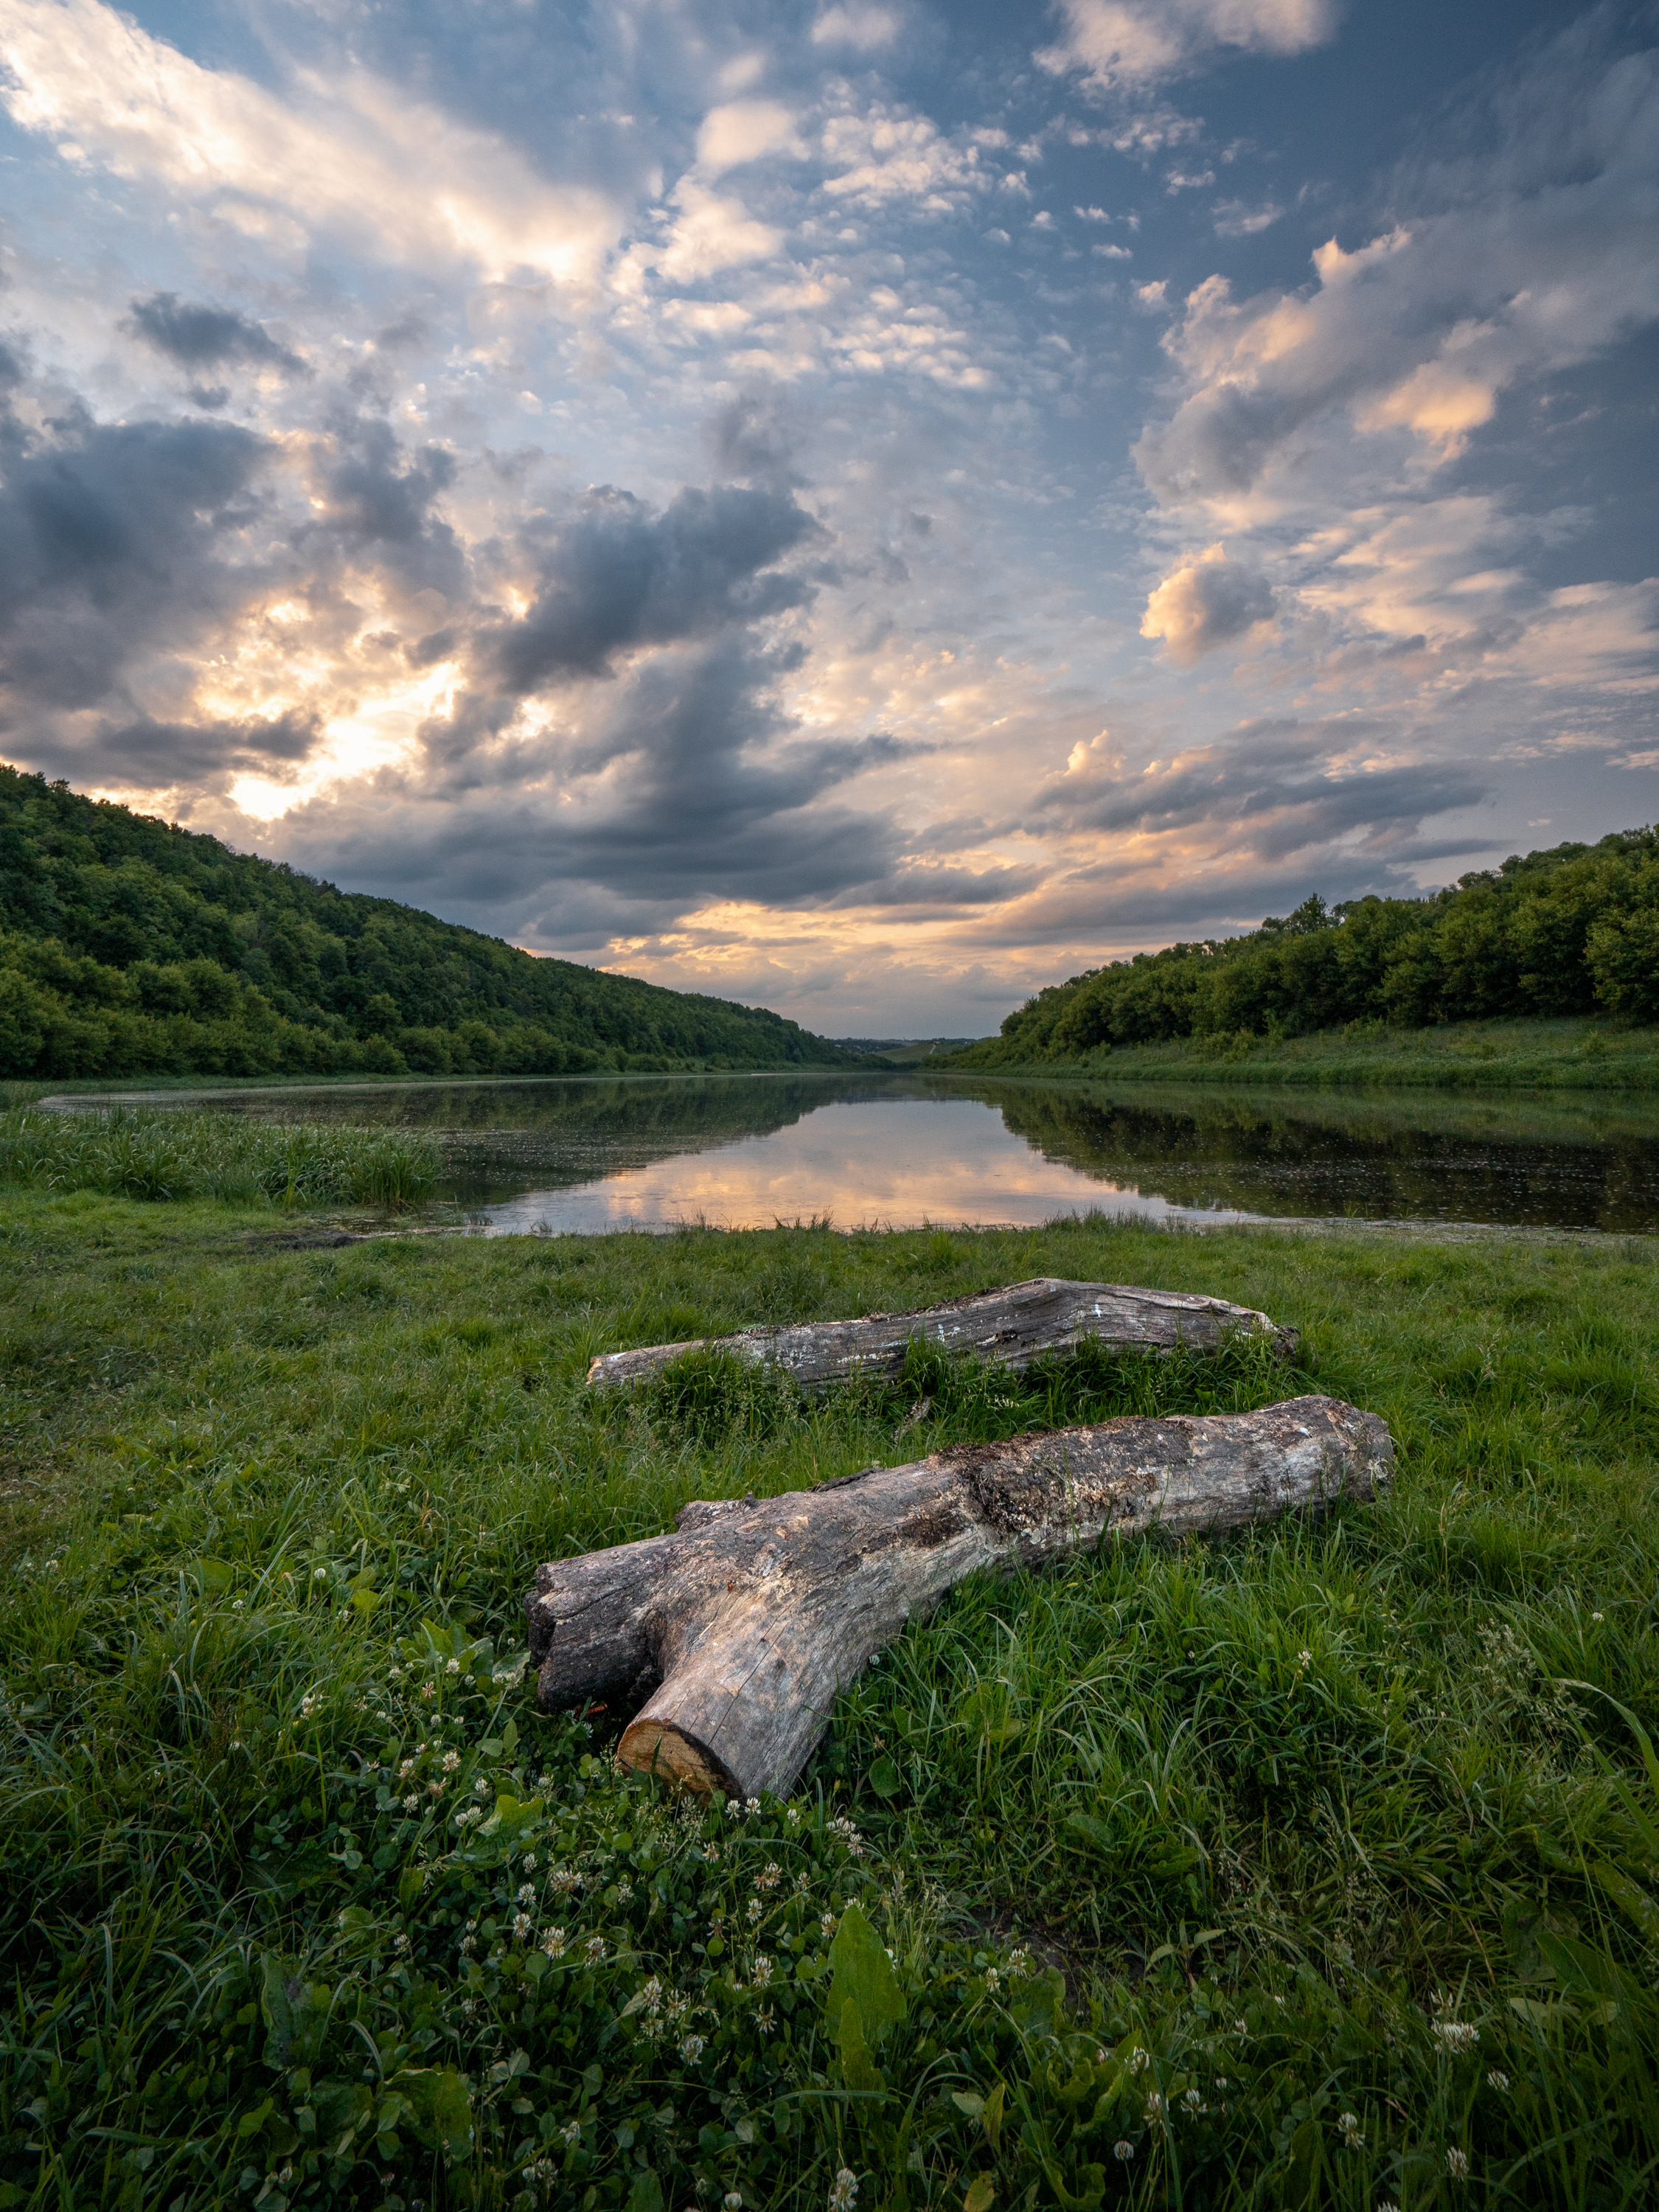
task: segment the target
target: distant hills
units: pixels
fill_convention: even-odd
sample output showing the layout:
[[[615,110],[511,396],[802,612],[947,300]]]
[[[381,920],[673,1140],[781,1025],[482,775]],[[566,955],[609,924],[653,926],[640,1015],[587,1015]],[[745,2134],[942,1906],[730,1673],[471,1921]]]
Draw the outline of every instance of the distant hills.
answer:
[[[1455,886],[1416,899],[1364,898],[1330,908],[1313,895],[1291,915],[1231,939],[1184,943],[1092,969],[1039,993],[1003,1022],[1000,1035],[950,1055],[954,1067],[1073,1061],[1123,1046],[1170,1040],[1291,1036],[1346,1026],[1358,1032],[1493,1017],[1561,1016],[1601,1012],[1630,1021],[1659,1020],[1659,832],[1640,829],[1509,858],[1497,869],[1465,874]]]
[[[45,778],[0,764],[0,1076],[22,1077],[368,1073],[432,1075],[856,1066],[856,1057],[774,1013],[540,957],[392,901],[352,893],[112,803],[91,800]]]

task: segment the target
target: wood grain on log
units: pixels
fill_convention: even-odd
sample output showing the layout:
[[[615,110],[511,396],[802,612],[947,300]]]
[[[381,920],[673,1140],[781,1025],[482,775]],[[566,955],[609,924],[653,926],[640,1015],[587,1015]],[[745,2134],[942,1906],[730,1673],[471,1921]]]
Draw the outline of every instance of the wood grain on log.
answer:
[[[1115,1537],[1226,1530],[1295,1508],[1370,1496],[1392,1468],[1393,1442],[1382,1419],[1337,1401],[1309,1395],[1243,1415],[1122,1419],[997,1443],[953,1447],[913,1465],[877,1469],[768,1500],[694,1501],[678,1513],[676,1533],[542,1565],[525,1601],[542,1705],[554,1711],[598,1699],[641,1706],[618,1747],[623,1765],[657,1771],[696,1790],[745,1796],[787,1790],[821,1737],[834,1699],[883,1645],[974,1571],[1032,1568]]]
[[[643,1347],[599,1356],[586,1376],[591,1387],[617,1387],[639,1382],[684,1353],[714,1349],[756,1364],[777,1366],[809,1388],[862,1374],[887,1377],[900,1374],[913,1339],[1020,1370],[1039,1357],[1071,1351],[1090,1338],[1113,1348],[1167,1351],[1181,1346],[1206,1352],[1218,1348],[1229,1331],[1267,1336],[1287,1358],[1297,1346],[1294,1332],[1278,1328],[1265,1314],[1218,1299],[1130,1286],[1039,1279],[920,1310],[817,1323],[754,1327],[727,1337]]]

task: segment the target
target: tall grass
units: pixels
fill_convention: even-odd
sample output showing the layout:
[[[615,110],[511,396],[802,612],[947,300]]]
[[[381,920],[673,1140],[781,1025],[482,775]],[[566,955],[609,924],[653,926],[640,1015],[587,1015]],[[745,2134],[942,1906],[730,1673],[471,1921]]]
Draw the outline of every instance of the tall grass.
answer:
[[[843,2170],[872,2208],[1184,2207],[1185,2212],[1646,2207],[1659,2176],[1659,1647],[1656,1642],[1659,1267],[1646,1243],[1443,1245],[1235,1231],[1199,1240],[1098,1221],[1040,1231],[392,1241],[307,1253],[211,1241],[216,1216],[14,1189],[0,1212],[1,1547],[0,2203],[9,2206],[484,2208],[825,2208]],[[692,1813],[608,1763],[620,1713],[540,1716],[523,1669],[521,1595],[537,1559],[660,1531],[688,1496],[779,1492],[960,1441],[1108,1413],[1240,1409],[1311,1387],[1383,1412],[1401,1452],[1391,1496],[1228,1541],[1109,1546],[1052,1574],[966,1585],[839,1699],[823,1747],[789,1803]],[[718,1358],[690,1363],[630,1398],[583,1389],[596,1350],[920,1303],[1042,1273],[1143,1282],[1257,1304],[1303,1331],[1306,1368],[1288,1376],[1244,1345],[1224,1359],[1060,1361],[1021,1379],[921,1358],[900,1386],[805,1396]]]
[[[93,1113],[20,1109],[0,1114],[0,1181],[64,1192],[82,1190],[149,1201],[196,1199],[302,1206],[334,1203],[404,1206],[430,1195],[440,1165],[435,1147],[420,1134],[312,1124],[261,1122],[237,1115],[118,1106]]]

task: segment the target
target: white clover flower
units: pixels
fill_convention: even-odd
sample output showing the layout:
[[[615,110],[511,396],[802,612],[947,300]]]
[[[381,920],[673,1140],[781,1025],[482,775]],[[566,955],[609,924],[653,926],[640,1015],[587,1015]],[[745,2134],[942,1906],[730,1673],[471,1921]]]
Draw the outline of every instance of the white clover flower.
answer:
[[[517,1893],[517,1901],[522,1905],[526,1905],[533,1902],[535,1893],[534,1884],[526,1882],[520,1886]]]
[[[421,1802],[419,1792],[411,1792],[404,1796],[402,1802],[404,1812],[412,1813],[418,1809]]]
[[[482,1799],[489,1798],[490,1784],[484,1778],[479,1778],[473,1785],[476,1795]]]
[[[423,1682],[419,1692],[422,1698],[428,1700],[434,1698],[435,1694],[435,1686],[430,1681]]]
[[[1351,2112],[1343,2112],[1337,2118],[1336,2126],[1344,2147],[1351,2150],[1363,2147],[1364,2134],[1357,2115]]]
[[[786,1820],[791,1828],[799,1827],[802,1816],[800,1809],[798,1805],[791,1804],[786,1809]]]
[[[743,2212],[744,2200],[740,2192],[735,2189],[727,2191],[722,2200],[723,2212]]]
[[[760,1798],[751,1796],[746,1800],[744,1809],[748,1815],[751,1817],[758,1814],[762,1808]]]
[[[712,1863],[718,1862],[720,1856],[720,1847],[717,1842],[711,1841],[704,1848],[702,1856],[706,1863]]]
[[[811,1888],[811,1879],[809,1875],[804,1871],[797,1875],[793,1885],[793,1893],[797,1895],[805,1895]]]
[[[476,2001],[471,1997],[465,1997],[461,2002],[460,2008],[463,2016],[470,2020],[476,2017],[477,2008]]]
[[[327,1571],[325,1567],[319,1566],[313,1571],[313,1578],[314,1582],[327,1580]]]
[[[441,1771],[447,1774],[454,1772],[461,1764],[459,1753],[453,1747],[445,1750],[440,1763]]]
[[[835,1916],[827,1911],[821,1916],[819,1925],[825,1937],[834,1937],[837,1923]]]
[[[1018,1946],[1012,1951],[1006,1962],[1009,1972],[1013,1975],[1019,1975],[1032,1971],[1029,1950],[1024,1946]]]
[[[241,1612],[244,1608],[244,1601],[239,1597],[232,1601],[232,1610]]]
[[[763,1908],[759,1899],[751,1898],[747,1907],[746,1917],[750,1926],[757,1923],[762,1917]]]
[[[769,1891],[776,1887],[781,1877],[781,1869],[776,1862],[768,1862],[761,1872],[753,1877],[753,1887],[759,1892]]]
[[[595,1935],[588,1940],[585,1951],[585,1958],[588,1964],[598,1964],[603,1960],[606,1953],[605,1941],[602,1936]]]
[[[757,1988],[764,1988],[769,1984],[773,1971],[773,1961],[769,1956],[757,1955],[754,1964],[754,1984]]]
[[[580,2142],[581,2130],[580,2120],[571,2120],[560,2131],[563,2142],[568,2146],[573,2146]]]
[[[1590,1617],[1593,1623],[1601,1623],[1605,1621],[1605,1613],[1601,1611],[1593,1611]]]
[[[399,1666],[394,1665],[388,1671],[388,1680],[395,1683],[401,1682],[404,1678],[404,1669]]]
[[[515,1939],[522,1941],[528,1937],[532,1931],[533,1923],[529,1914],[521,1911],[515,1915],[512,1923],[512,1931]]]
[[[1311,1665],[1313,1657],[1310,1650],[1304,1648],[1299,1651],[1297,1657],[1297,1665],[1299,1668],[1305,1668]]]
[[[426,1786],[429,1796],[435,1799],[442,1796],[444,1785],[441,1780],[434,1779],[428,1783]]]
[[[534,1871],[538,1863],[536,1853],[531,1852],[525,1855],[521,1863],[523,1870],[528,1873]],[[521,1897],[528,1893],[528,1885],[526,1889],[520,1892]]]
[[[633,1886],[630,1880],[625,1877],[617,1884],[617,1899],[619,1902],[625,1905],[630,1901],[633,1894]]]
[[[459,1676],[460,1664],[458,1659],[453,1657],[446,1663],[445,1673],[451,1677]]]
[[[551,1927],[544,1935],[540,1947],[551,1961],[562,1958],[566,1947],[566,1935],[563,1927]]]
[[[1127,2139],[1119,2139],[1113,2146],[1115,2157],[1121,2162],[1127,2164],[1135,2156],[1135,2148],[1133,2142]]]
[[[407,1931],[398,1932],[394,1940],[393,1951],[400,1955],[408,1954],[411,1948],[411,1940]]]
[[[684,2038],[680,2045],[680,2052],[686,2063],[696,2065],[706,2045],[704,2038],[694,2033]]]
[[[1488,2071],[1486,2080],[1489,2085],[1500,2092],[1506,2092],[1510,2087],[1510,2079],[1507,2074],[1498,2069],[1494,2069]]]
[[[414,1771],[416,1763],[415,1758],[406,1758],[401,1763],[398,1769],[398,1776],[400,1779],[407,1779]]]
[[[1185,2092],[1181,2102],[1189,2115],[1196,2116],[1206,2112],[1207,2109],[1197,2087],[1192,2086]]]
[[[1149,2092],[1146,2099],[1145,2113],[1147,2122],[1158,2125],[1164,2125],[1166,2118],[1165,2101],[1162,2094],[1154,2089]]]
[[[1432,2022],[1431,2029],[1432,2039],[1449,2054],[1461,2053],[1472,2048],[1479,2042],[1479,2027],[1472,2024],[1443,2020]]]
[[[1149,2053],[1139,2045],[1132,2047],[1127,2061],[1127,2069],[1132,2077],[1143,2070],[1149,2062]]]
[[[1469,2169],[1469,2161],[1467,2154],[1461,2148],[1452,2147],[1446,2151],[1445,2167],[1448,2177],[1455,2182],[1467,2179]]]
[[[1000,1975],[994,1966],[986,1968],[984,1976],[985,1986],[988,1993],[995,1994],[1000,1988]]]
[[[461,1937],[459,1947],[459,1953],[463,1958],[470,1957],[477,1953],[477,1936],[470,1932]]]
[[[853,2212],[858,2191],[857,2179],[852,2171],[843,2166],[838,2172],[830,2191],[828,2199],[829,2212]]]

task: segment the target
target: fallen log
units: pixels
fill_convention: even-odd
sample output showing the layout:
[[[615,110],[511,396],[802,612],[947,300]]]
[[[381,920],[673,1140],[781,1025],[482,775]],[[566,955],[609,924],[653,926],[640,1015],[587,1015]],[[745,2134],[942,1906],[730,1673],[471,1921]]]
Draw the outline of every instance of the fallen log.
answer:
[[[610,1389],[635,1383],[687,1353],[706,1349],[781,1368],[805,1387],[817,1387],[860,1373],[885,1378],[900,1374],[913,1340],[1022,1370],[1039,1357],[1071,1351],[1090,1338],[1114,1348],[1166,1352],[1180,1346],[1204,1352],[1217,1350],[1230,1332],[1267,1336],[1283,1357],[1293,1356],[1297,1338],[1259,1311],[1214,1298],[1121,1285],[1039,1279],[921,1310],[819,1323],[754,1327],[728,1336],[642,1347],[601,1355],[591,1362],[588,1386]]]
[[[701,1793],[786,1792],[820,1740],[834,1699],[883,1645],[974,1571],[1030,1568],[1091,1547],[1102,1538],[1226,1530],[1295,1508],[1370,1497],[1392,1468],[1393,1443],[1383,1420],[1338,1401],[1308,1395],[1240,1416],[1131,1419],[944,1450],[916,1464],[880,1468],[766,1500],[692,1501],[678,1512],[676,1533],[542,1565],[525,1602],[541,1705],[560,1711],[595,1700],[640,1705],[617,1749],[621,1765],[657,1771]]]

